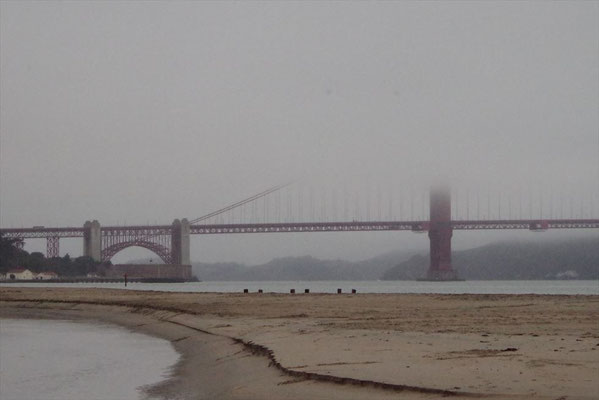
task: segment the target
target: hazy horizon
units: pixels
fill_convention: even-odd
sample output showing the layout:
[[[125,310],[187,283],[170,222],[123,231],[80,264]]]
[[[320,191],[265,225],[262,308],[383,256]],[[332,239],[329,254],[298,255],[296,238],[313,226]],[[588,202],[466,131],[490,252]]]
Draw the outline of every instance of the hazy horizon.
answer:
[[[284,182],[297,183],[258,207],[271,209],[268,215],[253,215],[254,219],[371,219],[426,218],[428,186],[439,179],[452,184],[457,218],[540,215],[599,218],[599,2],[316,2],[4,2],[0,2],[0,221],[1,227],[78,226],[95,218],[103,225],[171,223],[175,218],[195,218]],[[428,249],[427,237],[406,232],[339,233],[193,236],[191,260],[261,263],[276,257],[306,255],[322,258],[364,259],[396,249]],[[538,234],[518,231],[494,232],[453,232],[453,248],[464,249],[503,239],[524,240]],[[148,251],[132,247],[116,255],[115,262],[150,256]],[[81,240],[61,240],[61,254],[81,255]],[[587,236],[593,232],[548,232],[543,237]],[[28,241],[26,250],[45,250],[45,240]]]

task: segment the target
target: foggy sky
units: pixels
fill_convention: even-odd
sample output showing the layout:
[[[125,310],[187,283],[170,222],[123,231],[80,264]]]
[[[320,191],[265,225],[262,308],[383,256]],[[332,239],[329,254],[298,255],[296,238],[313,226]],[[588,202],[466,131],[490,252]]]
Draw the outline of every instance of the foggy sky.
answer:
[[[524,188],[584,199],[583,205],[599,213],[599,2],[263,2],[5,2],[0,2],[0,226],[81,226],[87,219],[98,219],[102,225],[155,223],[170,224],[175,217],[192,219],[280,183],[299,180],[302,185],[361,193],[414,186],[416,192],[439,178],[471,191],[514,193]],[[427,248],[426,237],[399,232],[377,233],[309,234],[192,237],[193,260],[262,262],[277,256],[312,254],[321,257],[357,259],[404,247]],[[530,232],[469,233],[454,233],[454,247],[467,247],[502,238],[530,238]],[[61,253],[81,254],[81,241],[62,241]],[[151,253],[129,249],[118,255],[117,261]],[[30,249],[46,245],[32,241]]]

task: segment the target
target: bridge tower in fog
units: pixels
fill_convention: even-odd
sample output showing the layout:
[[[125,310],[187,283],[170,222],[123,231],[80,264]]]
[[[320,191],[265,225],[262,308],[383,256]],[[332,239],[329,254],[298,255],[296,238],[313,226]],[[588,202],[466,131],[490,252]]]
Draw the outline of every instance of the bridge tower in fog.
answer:
[[[451,194],[448,186],[441,185],[432,188],[430,192],[430,222],[428,235],[430,243],[430,264],[427,276],[427,280],[445,281],[457,279],[457,272],[452,268],[451,257],[451,240],[453,231],[451,217]]]

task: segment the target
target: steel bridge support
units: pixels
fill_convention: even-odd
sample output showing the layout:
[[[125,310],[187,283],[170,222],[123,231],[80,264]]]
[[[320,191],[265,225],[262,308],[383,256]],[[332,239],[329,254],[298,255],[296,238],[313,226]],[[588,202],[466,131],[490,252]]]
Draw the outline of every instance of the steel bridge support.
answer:
[[[59,257],[59,237],[57,236],[49,236],[46,238],[47,240],[46,257],[49,258]]]
[[[101,228],[99,222],[96,220],[92,221],[94,222],[86,221],[84,225],[84,231],[83,235],[84,239],[83,250],[83,255],[91,258],[95,261],[102,261],[102,257],[101,253],[102,247],[102,243]]]
[[[451,239],[453,230],[451,220],[451,194],[449,188],[445,186],[442,186],[431,189],[430,196],[430,225],[429,229],[430,251],[430,264],[426,279],[436,281],[457,280],[457,272],[452,268],[451,257]]]

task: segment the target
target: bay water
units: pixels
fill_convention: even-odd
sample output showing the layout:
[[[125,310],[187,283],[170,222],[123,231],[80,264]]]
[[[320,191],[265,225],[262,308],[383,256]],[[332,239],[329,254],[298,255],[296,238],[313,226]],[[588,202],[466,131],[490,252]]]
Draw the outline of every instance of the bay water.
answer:
[[[0,283],[0,287],[5,286],[39,287],[110,288],[132,290],[145,290],[175,292],[216,292],[229,293],[242,292],[245,288],[252,292],[257,292],[260,288],[266,293],[270,292],[279,293],[289,293],[291,289],[295,289],[298,294],[308,288],[311,293],[337,293],[338,288],[345,292],[350,292],[353,288],[359,293],[409,293],[452,294],[535,294],[558,295],[599,295],[599,280],[538,280],[532,281],[516,280],[502,281],[494,280],[492,281],[466,281],[444,282],[409,281],[247,281],[241,282],[229,281],[219,282],[213,281],[177,283],[145,283],[129,282],[125,288],[124,283],[22,283]]]
[[[159,382],[169,376],[169,368],[178,361],[179,355],[168,341],[138,333],[113,325],[64,320],[0,319],[0,400],[135,400],[144,398],[143,386]]]

